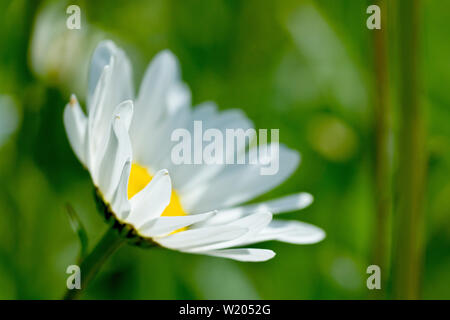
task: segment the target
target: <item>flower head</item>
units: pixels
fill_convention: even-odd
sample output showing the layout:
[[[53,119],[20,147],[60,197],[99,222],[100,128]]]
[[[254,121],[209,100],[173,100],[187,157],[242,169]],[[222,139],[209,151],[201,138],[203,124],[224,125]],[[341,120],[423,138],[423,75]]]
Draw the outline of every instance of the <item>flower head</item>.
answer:
[[[274,175],[260,176],[259,165],[241,164],[237,165],[215,164],[174,164],[171,158],[171,151],[174,145],[170,135],[177,127],[193,131],[193,121],[201,121],[205,127],[214,128],[222,132],[231,128],[249,129],[253,127],[248,118],[239,110],[218,111],[214,103],[205,103],[191,109],[191,95],[187,86],[181,81],[178,63],[172,52],[164,51],[156,56],[145,73],[138,95],[134,97],[130,63],[123,51],[109,40],[99,44],[93,55],[90,69],[86,116],[82,110],[76,98],[72,96],[64,112],[64,122],[70,143],[78,158],[89,171],[104,211],[122,233],[137,242],[155,244],[179,251],[223,257],[243,261],[263,261],[274,257],[274,251],[262,249],[233,248],[268,240],[276,240],[298,244],[316,243],[324,238],[324,232],[319,228],[299,221],[272,220],[273,215],[306,207],[312,202],[312,196],[304,192],[258,204],[240,205],[278,186],[297,168],[300,158],[298,153],[282,145],[279,150],[279,172]],[[245,145],[237,152],[252,153],[252,149]]]

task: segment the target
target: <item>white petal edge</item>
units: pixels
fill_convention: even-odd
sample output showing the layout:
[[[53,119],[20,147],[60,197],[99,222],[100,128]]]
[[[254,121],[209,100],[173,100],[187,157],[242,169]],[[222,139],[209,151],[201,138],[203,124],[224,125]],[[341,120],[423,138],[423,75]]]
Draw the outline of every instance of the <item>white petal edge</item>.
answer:
[[[110,64],[111,58],[114,54],[117,49],[114,43],[110,40],[106,40],[99,43],[93,52],[91,60],[89,69],[88,86],[88,106],[93,106],[93,101],[94,93],[97,87],[102,73],[103,73],[104,67]]]
[[[238,219],[247,215],[260,212],[270,212],[275,215],[281,213],[294,211],[303,209],[309,206],[313,201],[313,196],[308,193],[302,192],[263,202],[229,209],[220,210],[217,215],[216,215],[207,221],[203,222],[203,225],[212,225],[223,224],[233,220]]]
[[[214,215],[216,211],[206,213],[193,215],[181,216],[162,216],[149,221],[142,226],[138,230],[142,235],[147,237],[162,236],[169,234],[181,228],[187,227],[195,223],[206,220]]]
[[[112,207],[113,211],[118,217],[122,221],[127,218],[131,210],[131,205],[128,199],[128,182],[131,170],[131,160],[128,160],[125,164],[122,171],[119,182],[118,186],[113,197],[112,203]]]
[[[294,244],[313,244],[319,242],[325,238],[325,232],[319,227],[304,222],[289,220],[273,220],[269,225],[253,238],[244,243],[246,245],[266,241],[274,240]]]
[[[87,166],[94,180],[96,179],[97,175],[95,164],[101,160],[101,156],[97,150],[98,144],[98,140],[102,139],[101,135],[97,127],[98,125],[98,118],[101,113],[101,111],[107,91],[107,86],[111,76],[111,69],[109,65],[106,65],[103,69],[97,84],[93,95],[92,102],[88,103],[87,141],[85,150]]]
[[[182,203],[184,208],[190,212],[204,212],[213,209],[221,209],[236,205],[250,200],[276,187],[286,180],[297,168],[300,160],[300,154],[296,151],[288,148],[282,144],[279,144],[279,171],[274,175],[260,175],[260,169],[262,164],[253,165],[249,164],[241,165],[231,165],[227,167],[215,178],[208,183],[198,187],[192,191],[182,195]],[[249,152],[257,152],[254,150],[250,150]]]
[[[154,218],[161,216],[165,208],[169,205],[171,197],[171,180],[167,170],[163,169],[158,171],[146,187],[130,199],[131,207],[131,214],[125,219],[139,229],[142,225]]]
[[[148,66],[139,89],[139,93],[136,99],[136,112],[131,129],[131,133],[134,150],[145,150],[148,139],[148,132],[154,132],[161,122],[161,118],[167,110],[168,96],[175,83],[180,81],[180,74],[178,62],[175,56],[168,50],[163,50],[156,55]],[[136,158],[140,158],[139,154]]]
[[[74,94],[71,95],[70,102],[66,106],[64,111],[63,118],[64,123],[69,142],[75,154],[81,163],[86,165],[86,158],[85,151],[87,123],[87,118],[81,108]]]
[[[205,163],[198,165],[181,165],[177,168],[177,180],[174,182],[180,195],[184,194],[188,194],[200,184],[204,184],[213,179],[223,170],[226,168],[226,163],[233,160],[234,156],[245,153],[245,149],[248,143],[247,139],[245,139],[245,144],[237,150],[238,145],[230,144],[225,144],[226,149],[224,150],[223,159],[223,163],[219,164],[209,164]],[[222,112],[215,112],[208,117],[201,120],[203,129],[204,132],[209,129],[219,130],[225,138],[226,134],[226,130],[238,129],[243,130],[253,129],[253,124],[246,116],[244,112],[238,109],[230,109]],[[193,120],[188,124],[187,128],[193,137],[194,133],[193,122],[195,118],[193,116]],[[232,147],[237,148],[235,153]]]
[[[153,240],[165,247],[178,250],[181,250],[197,246],[207,245],[208,244],[226,241],[238,238],[248,232],[248,228],[241,228],[234,226],[221,226],[217,227],[212,227],[190,230],[180,232],[164,237],[157,237]]]
[[[256,213],[240,219],[233,221],[225,226],[232,226],[240,228],[246,228],[248,231],[240,237],[233,239],[225,241],[199,246],[192,247],[187,249],[186,251],[193,252],[201,252],[222,249],[239,246],[246,243],[250,240],[268,225],[272,219],[272,214],[267,212],[262,213]]]
[[[302,192],[298,193],[263,202],[250,205],[244,206],[238,208],[243,214],[247,214],[255,212],[261,212],[265,211],[270,212],[273,214],[278,214],[286,212],[290,212],[303,209],[309,206],[313,201],[313,197],[310,193]]]
[[[190,112],[191,94],[189,88],[181,82],[176,82],[167,92],[165,97],[167,106],[155,125],[146,125],[145,137],[152,137],[145,140],[144,147],[136,148],[136,153],[135,157],[140,164],[148,166],[152,168],[167,168],[172,166],[171,157],[171,151],[176,142],[171,142],[171,135],[174,130],[183,126],[185,122],[190,116]]]
[[[133,99],[134,95],[133,90],[132,74],[131,65],[128,58],[123,50],[116,46],[112,40],[106,40],[99,43],[94,52],[91,60],[88,83],[88,106],[92,105],[95,90],[105,66],[111,66],[113,75],[112,81],[110,83],[110,101],[113,107],[122,101],[128,99]]]
[[[133,112],[133,102],[129,100],[123,102],[117,106],[114,117],[111,122],[110,134],[103,152],[99,150],[96,151],[103,154],[102,160],[95,165],[98,173],[98,180],[93,182],[97,183],[106,201],[111,201],[119,182],[125,163],[132,160],[132,154],[131,143],[128,132],[129,123]]]
[[[202,252],[202,254],[218,257],[231,259],[243,262],[262,262],[271,259],[275,256],[275,252],[271,250],[265,249],[241,248],[239,249],[229,249],[213,251],[206,252]]]

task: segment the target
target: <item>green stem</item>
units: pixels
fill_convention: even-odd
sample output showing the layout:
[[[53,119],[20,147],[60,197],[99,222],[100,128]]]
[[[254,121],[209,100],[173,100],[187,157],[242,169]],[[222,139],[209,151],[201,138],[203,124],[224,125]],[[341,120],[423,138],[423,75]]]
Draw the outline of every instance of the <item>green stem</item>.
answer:
[[[375,145],[375,174],[374,178],[376,219],[374,229],[373,263],[380,266],[383,274],[382,291],[375,290],[374,297],[379,298],[385,296],[387,279],[389,272],[390,230],[390,224],[392,208],[391,186],[392,180],[392,176],[391,161],[389,151],[389,140],[391,133],[391,109],[389,104],[388,83],[388,63],[387,40],[386,28],[388,28],[387,21],[387,7],[385,1],[379,0],[375,3],[381,7],[382,29],[370,31],[373,35],[375,81],[374,113],[375,118],[374,125],[375,137],[374,141]]]
[[[422,263],[424,218],[422,209],[426,171],[425,130],[423,109],[420,100],[418,39],[419,35],[419,0],[397,1],[399,38],[400,49],[399,62],[399,80],[400,118],[401,124],[399,134],[398,148],[399,156],[398,185],[398,205],[396,214],[394,267],[393,284],[394,298],[401,299],[418,299],[420,290],[420,278]]]
[[[125,238],[120,237],[115,229],[110,228],[105,234],[93,250],[82,262],[80,266],[81,276],[81,289],[68,289],[64,297],[65,300],[70,300],[75,299],[85,290],[89,283],[94,277],[109,257],[125,242]]]

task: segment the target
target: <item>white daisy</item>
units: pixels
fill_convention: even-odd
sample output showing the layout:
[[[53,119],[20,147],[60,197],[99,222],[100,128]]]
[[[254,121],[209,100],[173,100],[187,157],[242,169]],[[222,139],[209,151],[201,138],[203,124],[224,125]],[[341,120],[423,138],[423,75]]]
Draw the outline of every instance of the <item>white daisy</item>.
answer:
[[[184,252],[210,255],[244,261],[266,261],[275,255],[274,251],[263,249],[233,248],[268,240],[276,240],[298,244],[306,244],[318,242],[324,238],[324,232],[319,228],[299,221],[272,220],[272,215],[304,208],[312,202],[312,195],[301,193],[262,203],[240,206],[244,203],[276,187],[291,175],[299,164],[299,154],[280,144],[280,171],[272,176],[260,176],[259,165],[242,164],[238,165],[174,165],[171,160],[171,150],[174,144],[170,139],[171,132],[178,127],[192,130],[194,120],[202,120],[204,127],[216,128],[224,132],[228,128],[249,128],[253,125],[240,110],[228,110],[220,113],[212,102],[192,108],[190,90],[181,82],[178,62],[171,52],[163,51],[156,56],[145,73],[138,96],[134,98],[130,63],[125,54],[110,41],[100,43],[95,51],[91,62],[87,101],[87,117],[73,95],[64,112],[64,121],[70,144],[79,159],[89,171],[105,213],[122,235],[137,243],[152,244]],[[254,152],[245,148],[240,152]]]

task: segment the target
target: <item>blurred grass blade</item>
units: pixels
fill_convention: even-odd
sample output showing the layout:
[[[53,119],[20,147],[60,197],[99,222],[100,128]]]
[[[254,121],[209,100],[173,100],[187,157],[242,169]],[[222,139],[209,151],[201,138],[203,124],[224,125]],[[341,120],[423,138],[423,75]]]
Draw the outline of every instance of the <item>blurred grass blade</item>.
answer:
[[[80,243],[80,247],[79,260],[83,259],[86,256],[88,247],[88,238],[87,233],[81,221],[81,220],[73,208],[70,204],[66,204],[66,212],[67,212],[70,224],[73,230],[78,236]]]
[[[386,276],[390,274],[390,254],[391,240],[390,236],[391,232],[392,200],[392,156],[390,148],[390,140],[392,133],[392,112],[389,97],[389,73],[388,56],[387,13],[388,6],[384,0],[379,0],[375,3],[380,6],[382,11],[386,13],[381,16],[383,29],[372,31],[372,37],[374,52],[374,87],[375,91],[374,102],[374,114],[375,118],[374,125],[374,143],[375,147],[374,160],[374,169],[375,173],[374,177],[376,216],[374,232],[373,262],[381,268]],[[386,297],[387,276],[383,281],[382,290],[375,290],[371,292],[373,297],[379,298]]]
[[[396,224],[394,236],[396,240],[393,265],[394,269],[393,283],[394,299],[419,299],[420,295],[422,269],[424,246],[424,216],[423,205],[425,190],[427,161],[426,146],[425,110],[421,102],[420,55],[420,19],[421,13],[419,0],[407,1],[403,0],[397,2],[399,50],[399,69],[400,79],[399,88],[400,114],[401,124],[399,130],[398,152],[399,156],[398,185],[398,203],[396,215]]]

